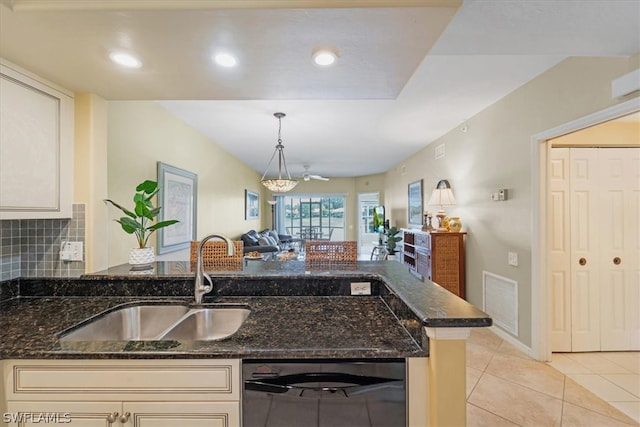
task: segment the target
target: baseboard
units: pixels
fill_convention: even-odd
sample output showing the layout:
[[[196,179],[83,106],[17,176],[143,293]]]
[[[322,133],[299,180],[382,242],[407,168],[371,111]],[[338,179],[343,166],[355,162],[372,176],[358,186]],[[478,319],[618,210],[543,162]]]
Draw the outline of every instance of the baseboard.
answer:
[[[490,330],[500,337],[502,339],[506,341],[527,355],[533,358],[532,353],[532,349],[519,341],[514,337],[505,331],[494,325],[490,327]]]

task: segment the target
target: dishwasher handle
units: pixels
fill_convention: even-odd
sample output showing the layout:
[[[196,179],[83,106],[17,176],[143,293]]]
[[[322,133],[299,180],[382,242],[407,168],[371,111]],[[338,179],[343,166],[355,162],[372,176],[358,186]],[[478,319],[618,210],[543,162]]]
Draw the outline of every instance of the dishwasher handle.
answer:
[[[245,380],[245,389],[255,391],[266,393],[283,394],[292,391],[300,392],[301,397],[305,391],[324,391],[332,393],[341,392],[347,397],[365,394],[386,388],[395,387],[403,387],[404,381],[391,378],[386,378],[356,375],[343,373],[304,373],[252,380]],[[306,383],[329,383],[351,384],[349,385],[334,386],[328,385],[308,386],[298,385]]]

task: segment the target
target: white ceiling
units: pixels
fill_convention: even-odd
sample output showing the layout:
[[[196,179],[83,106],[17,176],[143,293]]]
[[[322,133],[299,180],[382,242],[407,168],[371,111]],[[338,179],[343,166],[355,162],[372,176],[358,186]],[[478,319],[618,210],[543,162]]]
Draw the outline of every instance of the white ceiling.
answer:
[[[554,65],[569,56],[626,56],[640,52],[640,0],[466,0],[458,10],[454,7],[438,7],[263,9],[178,9],[194,2],[158,1],[162,6],[172,5],[172,10],[131,10],[136,2],[17,0],[0,0],[0,56],[73,91],[96,93],[109,100],[158,100],[164,107],[262,174],[275,147],[277,132],[276,110],[288,114],[282,121],[282,137],[290,172],[301,177],[304,163],[311,165],[311,173],[332,177],[364,175],[383,172]],[[121,70],[107,59],[109,51],[117,48],[137,53],[145,63],[140,70]],[[331,68],[321,69],[311,63],[312,50],[330,45],[339,51],[339,61]],[[210,59],[219,49],[235,53],[240,63],[235,69],[219,69]],[[446,1],[422,1],[404,3],[446,5]],[[31,10],[19,9],[30,3],[41,5]]]

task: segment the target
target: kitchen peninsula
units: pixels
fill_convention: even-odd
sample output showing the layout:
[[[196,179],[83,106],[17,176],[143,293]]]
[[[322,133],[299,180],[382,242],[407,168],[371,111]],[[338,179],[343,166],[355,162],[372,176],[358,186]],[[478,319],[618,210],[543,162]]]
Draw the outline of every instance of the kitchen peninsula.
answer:
[[[215,291],[205,296],[205,303],[243,304],[250,308],[251,314],[235,334],[222,341],[99,341],[62,342],[58,339],[61,332],[92,316],[121,304],[144,300],[191,300],[193,292],[193,274],[188,262],[159,262],[149,271],[131,271],[127,265],[75,279],[23,279],[7,284],[17,297],[7,299],[0,304],[0,355],[4,363],[3,410],[11,412],[27,408],[43,411],[41,404],[55,393],[56,399],[69,398],[76,404],[113,395],[114,383],[87,390],[82,377],[90,378],[92,382],[108,373],[115,379],[128,378],[126,372],[142,375],[131,384],[123,383],[118,391],[120,410],[107,410],[124,414],[126,400],[140,400],[142,393],[154,402],[167,400],[166,389],[176,388],[182,391],[171,395],[172,400],[187,399],[192,405],[217,395],[229,426],[240,422],[236,406],[240,398],[239,364],[245,359],[406,359],[408,368],[409,426],[428,419],[430,425],[464,423],[465,399],[465,340],[471,327],[491,326],[491,319],[483,312],[435,284],[418,280],[398,262],[360,262],[345,269],[315,270],[299,261],[281,262],[247,262],[240,271],[211,272]],[[148,380],[145,374],[154,368],[176,373],[185,368],[189,375],[161,375],[169,383],[157,382],[158,389],[142,387],[135,382]],[[351,295],[352,283],[369,283],[372,295]],[[65,388],[52,385],[57,373],[65,382]],[[213,384],[222,379],[221,390],[212,390]],[[193,378],[194,384],[184,384],[184,378]],[[211,380],[205,385],[200,378]],[[65,404],[56,406],[63,411]]]

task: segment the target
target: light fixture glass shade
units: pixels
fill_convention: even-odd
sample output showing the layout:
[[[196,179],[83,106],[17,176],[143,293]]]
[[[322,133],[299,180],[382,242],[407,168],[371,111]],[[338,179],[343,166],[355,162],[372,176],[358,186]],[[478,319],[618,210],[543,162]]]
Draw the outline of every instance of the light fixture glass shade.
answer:
[[[286,114],[278,112],[273,114],[279,120],[278,137],[276,148],[264,173],[262,177],[261,182],[265,187],[271,191],[280,193],[289,191],[297,185],[298,181],[292,179],[288,171],[283,151],[284,145],[283,147],[281,136],[281,120],[283,116],[284,118]],[[265,178],[276,155],[278,156],[278,178]],[[283,179],[283,167],[286,175]]]
[[[297,185],[298,181],[289,179],[263,179],[261,182],[265,187],[271,191],[280,193],[289,191],[293,189]]]

